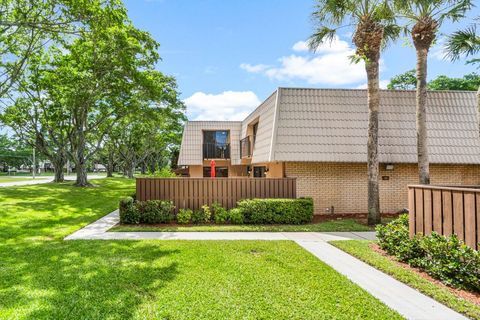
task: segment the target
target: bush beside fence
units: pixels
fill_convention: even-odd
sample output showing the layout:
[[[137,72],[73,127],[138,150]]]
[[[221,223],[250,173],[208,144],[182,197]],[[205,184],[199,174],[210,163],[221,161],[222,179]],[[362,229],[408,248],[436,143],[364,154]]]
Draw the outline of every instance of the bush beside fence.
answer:
[[[313,218],[313,200],[310,198],[288,199],[260,199],[242,200],[237,203],[237,207],[227,210],[218,203],[214,203],[210,206],[204,204],[199,210],[181,209],[175,214],[175,207],[171,201],[161,201],[157,200],[141,201],[137,201],[130,197],[126,197],[120,201],[120,221],[124,224],[153,224],[170,223],[175,222],[181,224],[204,224],[209,223],[226,224],[302,224],[311,222]]]
[[[408,215],[403,215],[385,226],[377,226],[377,235],[380,247],[390,254],[414,267],[418,267],[437,279],[448,285],[476,292],[480,292],[480,256],[479,252],[468,246],[455,235],[443,236],[435,232],[425,236],[418,234],[411,238],[409,235],[409,222]]]

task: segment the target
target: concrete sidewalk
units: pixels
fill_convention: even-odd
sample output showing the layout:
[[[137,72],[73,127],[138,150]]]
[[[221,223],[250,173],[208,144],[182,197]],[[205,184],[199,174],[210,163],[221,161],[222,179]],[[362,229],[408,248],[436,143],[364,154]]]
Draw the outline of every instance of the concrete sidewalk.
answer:
[[[368,292],[389,307],[408,319],[424,319],[447,320],[468,319],[460,314],[408,286],[329,244],[328,241],[335,240],[362,239],[375,239],[375,232],[106,232],[119,222],[119,214],[117,210],[108,215],[66,237],[65,240],[289,240],[294,241],[303,248]]]
[[[15,177],[14,179],[13,177],[11,182],[4,182],[0,183],[0,187],[21,186],[32,185],[43,184],[48,183],[53,181],[53,177],[51,176],[40,176],[35,179],[23,181],[15,181]],[[89,175],[88,178],[89,180],[106,178],[106,176],[102,175]],[[65,180],[68,181],[74,181],[76,180],[76,176],[65,176]],[[26,178],[21,176],[20,176],[17,178]]]
[[[279,240],[292,240],[296,239],[303,240],[315,240],[324,241],[338,240],[359,239],[370,240],[375,239],[375,232],[271,232],[106,232],[111,228],[119,223],[119,212],[116,210],[91,224],[66,237],[65,240],[268,240],[272,241]]]

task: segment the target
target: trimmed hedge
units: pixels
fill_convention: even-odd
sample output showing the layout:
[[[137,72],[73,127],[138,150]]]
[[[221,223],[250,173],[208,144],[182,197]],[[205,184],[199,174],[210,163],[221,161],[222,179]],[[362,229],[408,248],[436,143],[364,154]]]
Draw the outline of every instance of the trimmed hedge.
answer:
[[[313,199],[309,198],[300,198],[298,199],[260,199],[242,200],[237,203],[237,208],[242,212],[244,223],[249,224],[297,224],[310,223],[313,218]]]
[[[126,197],[120,201],[119,207],[120,215],[120,222],[126,224],[137,224],[141,223],[150,224],[168,223],[173,221],[175,217],[173,212],[174,212],[175,207],[171,201],[161,201],[157,200],[145,201],[134,201],[132,197]]]
[[[175,208],[171,201],[161,201],[157,200],[143,201],[136,201],[131,197],[126,197],[120,201],[120,222],[126,224],[152,224],[169,223],[175,221],[180,224],[187,224],[191,223],[198,224],[210,223],[223,224],[300,224],[312,222],[313,216],[313,200],[310,198],[288,199],[255,199],[238,201],[236,209],[227,210],[217,203],[213,203],[211,206],[205,205],[199,210],[193,211],[189,209],[181,209],[175,216],[173,212]]]
[[[398,258],[399,260],[424,270],[433,277],[448,285],[477,292],[480,292],[480,253],[472,248],[466,245],[455,235],[446,237],[434,232],[430,235],[425,236],[419,235],[412,238],[409,237],[408,223],[408,215],[404,215],[384,226],[377,226],[377,236],[380,247],[390,254]]]

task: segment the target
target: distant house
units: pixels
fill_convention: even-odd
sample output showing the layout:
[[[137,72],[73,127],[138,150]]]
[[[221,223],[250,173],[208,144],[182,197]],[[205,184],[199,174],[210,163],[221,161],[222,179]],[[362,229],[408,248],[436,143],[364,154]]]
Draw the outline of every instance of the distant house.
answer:
[[[337,213],[367,213],[367,128],[368,122],[367,95],[365,90],[279,88],[242,121],[191,121],[186,124],[183,135],[178,164],[188,167],[190,177],[210,177],[210,160],[216,159],[216,177],[232,177],[245,176],[262,178],[297,177],[297,195],[314,197],[316,214],[330,213],[332,209]],[[433,184],[457,184],[480,185],[480,141],[477,117],[475,92],[453,91],[433,91],[428,93],[428,129],[431,169],[431,180]],[[382,212],[396,212],[407,207],[407,185],[418,183],[416,147],[415,91],[388,91],[381,91],[381,110],[379,116],[379,147],[381,207]]]

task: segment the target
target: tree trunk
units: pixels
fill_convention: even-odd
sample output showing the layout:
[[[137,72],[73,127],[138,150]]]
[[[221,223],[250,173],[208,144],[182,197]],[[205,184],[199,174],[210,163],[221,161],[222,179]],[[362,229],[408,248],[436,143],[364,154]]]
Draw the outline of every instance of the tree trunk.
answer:
[[[133,179],[134,177],[135,167],[135,163],[132,161],[130,168],[128,170],[128,178]]]
[[[76,172],[76,181],[75,186],[83,187],[90,186],[90,185],[87,179],[87,169],[85,155],[85,136],[82,128],[81,130],[78,130],[78,144],[75,156],[76,156],[75,162]]]
[[[419,48],[417,51],[417,79],[416,102],[417,151],[418,159],[419,181],[422,184],[430,184],[429,162],[427,128],[426,118],[427,88],[427,66],[428,48]]]
[[[380,103],[379,90],[379,64],[378,59],[375,61],[371,60],[366,62],[366,69],[368,81],[368,107],[369,111],[368,134],[367,152],[368,174],[368,224],[371,225],[377,224],[381,222],[379,192],[379,179],[378,140],[378,116]]]
[[[109,178],[113,177],[113,166],[111,166],[107,164],[107,177],[109,177]]]
[[[114,166],[113,153],[109,153],[107,163],[106,169],[107,171],[107,177],[113,177]]]
[[[87,169],[86,164],[82,161],[78,161],[80,162],[76,163],[76,172],[77,178],[76,176],[76,181],[75,185],[81,187],[85,187],[90,185],[87,179]]]
[[[145,162],[142,162],[141,167],[141,174],[144,175],[146,174],[146,166]]]
[[[61,156],[57,159],[50,159],[50,160],[54,166],[54,178],[53,182],[55,183],[59,183],[64,182],[64,175],[63,168],[66,162],[64,157]]]

